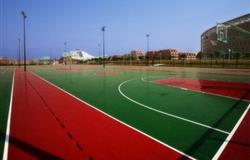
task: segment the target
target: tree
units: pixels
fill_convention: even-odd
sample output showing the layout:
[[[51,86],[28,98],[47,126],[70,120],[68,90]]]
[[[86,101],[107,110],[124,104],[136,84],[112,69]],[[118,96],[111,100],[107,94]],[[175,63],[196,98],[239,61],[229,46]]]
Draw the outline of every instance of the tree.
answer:
[[[215,58],[219,58],[220,54],[220,52],[219,51],[215,51],[214,54]]]
[[[197,53],[196,58],[200,59],[201,60],[203,56],[204,53],[200,51],[200,52]]]

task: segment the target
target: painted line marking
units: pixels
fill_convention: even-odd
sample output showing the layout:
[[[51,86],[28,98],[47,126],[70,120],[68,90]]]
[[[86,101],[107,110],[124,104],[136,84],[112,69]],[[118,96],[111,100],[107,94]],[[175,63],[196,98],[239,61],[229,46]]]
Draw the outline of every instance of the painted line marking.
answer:
[[[41,77],[35,73],[31,71],[30,71],[33,75],[44,81],[58,89],[67,94],[71,96],[81,102],[85,104],[99,112],[116,121],[141,134],[153,140],[166,147],[171,149],[176,152],[181,154],[181,155],[185,156],[190,159],[195,160],[195,158],[189,155],[188,155],[181,151],[161,141],[151,136],[146,133],[145,133],[142,131],[133,127],[128,124],[127,124],[108,114],[99,109],[88,103],[84,101],[70,93],[64,90],[56,85]]]
[[[241,99],[233,97],[222,95],[214,93],[207,92],[195,90],[189,89],[186,90],[195,92],[199,93],[203,93],[204,94],[211,95],[221,97],[227,98],[235,100],[239,100],[247,102],[250,102],[250,100],[245,99]],[[182,89],[182,88],[177,86],[166,84],[160,84],[158,85],[163,85],[168,86],[173,88]],[[141,80],[145,82],[156,84],[158,83],[153,83],[155,82],[144,80],[146,79],[142,77]]]
[[[181,87],[182,90],[187,90],[189,89],[185,88]]]
[[[191,123],[204,127],[210,129],[226,134],[229,134],[229,132],[216,128],[194,121],[178,116],[176,116],[176,115],[165,112],[159,110],[146,105],[136,101],[130,98],[124,94],[121,90],[121,88],[125,83],[136,80],[137,79],[129,79],[131,80],[127,80],[121,83],[118,87],[119,93],[125,98],[132,102],[145,108],[158,113],[174,118],[178,119]]]
[[[83,148],[79,145],[81,144],[77,143],[75,144],[80,151],[83,151]]]
[[[10,133],[11,116],[12,110],[13,94],[15,79],[15,67],[13,70],[12,84],[11,91],[10,103],[9,106],[9,110],[7,124],[6,132],[5,137],[4,149],[3,156],[3,160],[7,160],[8,158],[9,141]]]
[[[228,144],[238,128],[243,120],[247,113],[250,109],[250,103],[247,108],[246,108],[244,112],[236,124],[231,132],[228,136],[224,141],[223,143],[215,155],[214,154],[213,160],[217,160],[220,156]]]

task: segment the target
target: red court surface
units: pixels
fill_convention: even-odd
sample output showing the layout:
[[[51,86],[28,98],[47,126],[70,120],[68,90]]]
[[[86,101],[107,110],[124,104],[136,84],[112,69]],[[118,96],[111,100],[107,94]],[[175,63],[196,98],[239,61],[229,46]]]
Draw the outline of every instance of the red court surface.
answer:
[[[164,79],[153,81],[158,84],[162,84],[186,89],[197,91],[214,94],[224,96],[235,98],[239,99],[250,100],[250,83],[229,82],[228,82],[212,80],[194,79],[184,78],[167,78],[169,79]]]
[[[241,160],[245,160],[250,159],[250,119],[250,110],[247,111],[246,115],[236,131],[231,139],[228,143],[226,147],[220,156],[219,159],[224,160],[234,160],[238,159]]]
[[[15,75],[15,79],[12,110],[10,132],[10,137],[8,153],[8,159],[14,160],[19,159],[107,159],[144,159],[177,159],[182,158],[187,159],[182,154],[171,149],[113,119],[71,96],[55,87],[47,82],[28,72],[25,73],[17,68]]]

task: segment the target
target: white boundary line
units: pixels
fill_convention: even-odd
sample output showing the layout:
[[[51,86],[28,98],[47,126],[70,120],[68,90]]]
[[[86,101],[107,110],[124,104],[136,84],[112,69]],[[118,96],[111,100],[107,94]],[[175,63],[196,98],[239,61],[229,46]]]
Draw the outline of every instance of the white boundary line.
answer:
[[[216,128],[212,127],[208,125],[207,125],[197,122],[178,116],[176,116],[176,115],[161,111],[151,107],[143,104],[132,99],[127,96],[121,91],[121,87],[126,83],[137,79],[129,79],[131,80],[127,80],[121,83],[118,88],[119,92],[122,96],[130,101],[143,107],[150,110],[167,116],[178,119],[191,123],[204,127],[210,129],[226,134],[229,134],[229,132]]]
[[[7,160],[8,158],[8,154],[9,142],[10,126],[11,120],[12,106],[13,94],[15,79],[15,67],[13,70],[12,85],[11,90],[11,94],[9,108],[8,116],[7,125],[5,138],[4,149],[3,156],[3,160]]]
[[[182,87],[174,86],[175,85],[162,84],[167,86],[170,87],[184,90],[191,91],[199,93],[203,93],[204,94],[216,96],[221,97],[227,98],[235,100],[239,100],[239,98],[232,97],[218,94],[206,92],[196,90],[188,89],[187,88],[183,89]],[[157,84],[159,83],[153,83],[155,82],[144,80],[146,79],[142,77],[141,80],[145,82]],[[250,102],[250,100],[246,99],[241,99],[241,101]]]
[[[60,90],[76,99],[81,102],[87,105],[101,113],[114,120],[126,126],[131,129],[132,129],[145,136],[155,141],[168,148],[169,148],[178,153],[185,156],[190,159],[195,160],[195,158],[191,156],[186,154],[179,150],[170,146],[159,140],[145,133],[140,130],[133,127],[128,124],[125,123],[106,113],[99,109],[86,102],[82,100],[70,93],[57,86],[56,85],[41,77],[35,73],[31,71],[31,73],[40,79],[55,87]]]
[[[231,132],[228,136],[224,141],[223,143],[215,155],[214,154],[213,160],[217,160],[220,156],[228,144],[238,128],[243,120],[245,116],[249,110],[250,108],[250,103],[247,108],[246,108],[244,112],[236,124]]]

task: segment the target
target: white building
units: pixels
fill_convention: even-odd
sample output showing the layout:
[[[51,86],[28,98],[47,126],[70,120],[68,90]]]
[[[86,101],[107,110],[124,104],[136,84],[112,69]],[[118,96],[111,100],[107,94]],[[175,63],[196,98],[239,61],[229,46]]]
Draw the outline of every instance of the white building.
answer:
[[[84,51],[82,51],[78,49],[72,51],[66,52],[63,53],[63,58],[66,58],[71,57],[72,60],[77,61],[83,61],[95,58],[95,57],[91,55]]]

